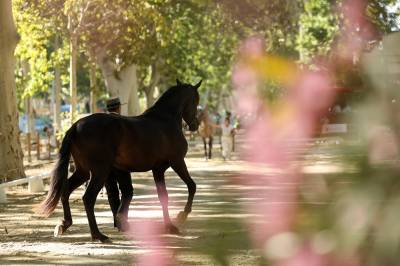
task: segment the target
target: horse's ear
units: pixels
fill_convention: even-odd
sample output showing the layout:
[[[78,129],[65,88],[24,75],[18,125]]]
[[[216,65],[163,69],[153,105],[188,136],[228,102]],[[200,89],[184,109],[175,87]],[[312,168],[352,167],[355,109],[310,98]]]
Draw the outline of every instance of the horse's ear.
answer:
[[[176,79],[177,85],[180,86],[182,85],[182,82],[178,79]]]
[[[194,88],[197,89],[199,88],[202,82],[202,80],[200,80],[195,86],[194,84]]]

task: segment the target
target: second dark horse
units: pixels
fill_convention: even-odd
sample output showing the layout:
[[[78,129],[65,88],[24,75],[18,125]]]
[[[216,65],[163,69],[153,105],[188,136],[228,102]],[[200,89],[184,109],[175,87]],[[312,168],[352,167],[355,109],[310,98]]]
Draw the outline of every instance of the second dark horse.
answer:
[[[72,125],[63,139],[57,162],[46,199],[41,203],[39,211],[48,216],[54,211],[61,197],[64,214],[61,224],[56,227],[55,234],[63,234],[72,224],[72,220],[69,202],[69,197],[72,192],[90,178],[89,184],[83,196],[83,200],[89,224],[92,240],[109,241],[108,237],[99,231],[94,213],[94,206],[98,193],[104,185],[112,168],[128,172],[140,172],[152,170],[157,190],[158,196],[162,206],[164,222],[168,233],[179,233],[178,229],[171,221],[168,210],[168,194],[166,189],[164,173],[170,166],[188,186],[188,198],[185,208],[178,215],[178,220],[184,221],[192,209],[192,204],[196,189],[196,185],[189,174],[184,159],[189,147],[182,131],[182,119],[187,123],[191,131],[197,131],[199,124],[197,117],[197,106],[199,102],[199,95],[198,91],[201,81],[197,85],[184,84],[177,80],[177,85],[168,89],[152,107],[139,116],[127,117],[111,114],[94,114],[81,119]],[[71,154],[76,165],[76,170],[70,178],[67,177],[69,160]],[[121,203],[119,211],[127,210],[131,199],[126,197]]]

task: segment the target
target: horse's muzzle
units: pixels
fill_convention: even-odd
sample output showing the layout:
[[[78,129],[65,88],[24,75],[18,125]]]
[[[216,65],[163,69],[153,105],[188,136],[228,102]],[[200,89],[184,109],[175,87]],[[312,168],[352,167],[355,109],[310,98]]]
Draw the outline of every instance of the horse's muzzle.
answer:
[[[192,131],[197,131],[199,127],[199,123],[197,119],[195,119],[195,120],[191,122],[188,126],[189,126],[189,130]]]

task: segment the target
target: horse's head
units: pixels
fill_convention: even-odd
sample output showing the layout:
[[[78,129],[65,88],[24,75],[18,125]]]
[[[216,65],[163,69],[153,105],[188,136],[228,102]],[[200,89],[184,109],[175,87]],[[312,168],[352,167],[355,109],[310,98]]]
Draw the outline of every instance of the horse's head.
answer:
[[[177,86],[180,87],[185,87],[185,91],[188,95],[185,102],[182,115],[183,119],[188,126],[190,131],[195,131],[197,130],[199,126],[199,122],[197,118],[197,107],[199,103],[200,97],[198,92],[198,88],[200,87],[202,81],[201,81],[195,85],[188,84],[184,84],[177,80]]]

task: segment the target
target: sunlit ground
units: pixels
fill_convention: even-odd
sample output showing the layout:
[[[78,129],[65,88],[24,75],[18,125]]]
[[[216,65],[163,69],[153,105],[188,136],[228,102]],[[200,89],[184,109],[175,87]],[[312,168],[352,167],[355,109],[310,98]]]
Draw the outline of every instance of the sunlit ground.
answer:
[[[183,265],[217,265],[216,257],[227,254],[231,265],[258,265],[260,260],[258,253],[252,249],[247,235],[246,221],[255,221],[259,218],[244,211],[245,204],[257,201],[258,196],[251,193],[256,187],[240,184],[236,181],[241,178],[251,178],[255,174],[260,173],[273,175],[277,170],[264,165],[247,164],[240,160],[236,151],[231,161],[222,161],[219,143],[214,146],[214,159],[207,161],[203,159],[202,145],[197,137],[196,142],[191,144],[187,162],[189,171],[197,184],[197,191],[194,202],[193,211],[184,225],[179,227],[183,235],[177,236],[167,235],[163,236],[168,248],[172,250],[176,260]],[[81,198],[84,188],[80,188],[71,195],[70,201],[74,224],[62,238],[53,238],[53,228],[62,217],[62,209],[60,205],[49,219],[42,218],[32,213],[32,206],[42,200],[46,193],[28,194],[26,187],[11,188],[8,193],[9,203],[0,205],[0,264],[80,264],[84,265],[129,264],[135,259],[135,255],[146,252],[134,238],[130,239],[113,228],[111,212],[106,197],[101,195],[98,198],[95,211],[100,230],[112,239],[112,244],[103,244],[90,241],[89,229]],[[329,176],[344,172],[351,172],[351,167],[345,166],[335,159],[336,142],[326,142],[317,144],[313,141],[307,141],[307,146],[310,150],[303,155],[305,159],[296,163],[311,177],[304,186],[319,186],[322,180],[329,179]],[[140,221],[151,220],[162,221],[162,214],[151,173],[133,173],[134,195],[129,214],[130,221]],[[177,213],[182,210],[186,201],[187,191],[185,184],[169,169],[166,175],[171,217],[176,217]],[[327,204],[324,202],[315,202],[311,200],[306,203],[315,206]],[[238,137],[238,149],[246,147]],[[281,186],[299,185],[282,182]],[[282,202],[270,202],[267,204],[282,204]]]

